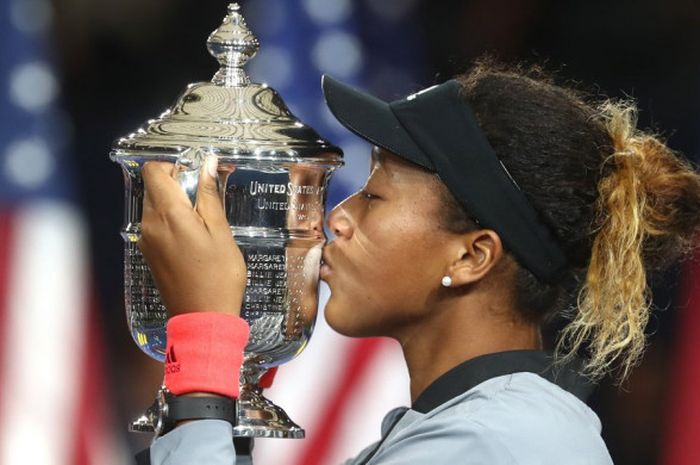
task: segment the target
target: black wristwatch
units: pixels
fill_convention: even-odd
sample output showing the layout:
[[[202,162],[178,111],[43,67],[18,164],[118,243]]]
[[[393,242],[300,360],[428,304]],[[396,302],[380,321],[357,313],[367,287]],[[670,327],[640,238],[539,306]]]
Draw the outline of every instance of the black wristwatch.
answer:
[[[156,400],[158,405],[158,415],[153,423],[156,436],[161,436],[173,430],[178,422],[186,420],[217,419],[227,421],[236,427],[237,422],[237,405],[234,399],[214,395],[197,397],[191,396],[175,396],[163,386],[159,390]]]

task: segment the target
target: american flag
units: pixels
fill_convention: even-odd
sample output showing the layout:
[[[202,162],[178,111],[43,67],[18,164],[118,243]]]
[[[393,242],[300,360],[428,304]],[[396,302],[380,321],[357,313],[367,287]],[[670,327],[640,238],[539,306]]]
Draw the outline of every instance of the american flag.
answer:
[[[671,375],[669,402],[666,423],[665,440],[661,463],[665,465],[697,465],[700,461],[700,402],[697,391],[700,384],[700,318],[700,268],[700,247],[692,259],[684,264],[684,273],[682,273],[683,287],[679,301],[678,329],[675,344],[675,354]]]
[[[428,85],[421,73],[422,44],[413,24],[418,3],[414,0],[353,1],[349,0],[306,0],[295,2],[283,0],[257,0],[244,3],[242,13],[261,42],[259,53],[247,64],[253,81],[268,83],[280,93],[294,114],[317,130],[322,136],[343,148],[347,165],[334,174],[331,182],[328,208],[332,207],[363,184],[368,174],[370,146],[338,124],[325,106],[320,89],[320,74],[325,73],[371,91],[383,98],[395,99]],[[351,339],[340,336],[327,326],[322,311],[329,294],[327,287],[322,283],[320,309],[315,331],[307,348],[297,359],[281,367],[272,388],[266,393],[306,430],[306,440],[257,439],[254,453],[254,464],[322,465],[339,464],[380,438],[381,419],[391,408],[409,404],[409,383],[400,348],[393,341],[382,339]]]
[[[108,431],[104,379],[102,374],[101,347],[91,289],[86,225],[82,214],[75,205],[67,120],[59,105],[60,84],[52,64],[49,50],[52,10],[48,0],[0,0],[0,229],[0,465],[79,465],[124,463],[113,447]]]

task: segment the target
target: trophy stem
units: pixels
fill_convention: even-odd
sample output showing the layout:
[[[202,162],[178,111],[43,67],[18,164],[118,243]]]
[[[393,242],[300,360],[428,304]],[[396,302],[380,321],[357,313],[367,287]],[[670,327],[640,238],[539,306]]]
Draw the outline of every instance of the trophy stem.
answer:
[[[259,385],[260,378],[266,370],[254,363],[245,363],[241,371],[241,383],[238,404],[238,424],[234,429],[234,436],[249,437],[282,438],[305,438],[305,431],[294,423],[282,409],[263,396],[262,389]]]

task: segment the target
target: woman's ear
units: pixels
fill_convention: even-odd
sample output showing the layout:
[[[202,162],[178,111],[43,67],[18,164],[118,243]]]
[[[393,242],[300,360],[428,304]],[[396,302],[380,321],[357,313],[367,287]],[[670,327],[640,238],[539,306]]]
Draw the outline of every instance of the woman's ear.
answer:
[[[456,287],[467,284],[473,283],[480,280],[490,272],[503,256],[503,247],[499,236],[495,231],[488,229],[480,229],[465,233],[460,236],[461,240],[459,250],[459,254],[448,270],[448,275],[452,279],[452,283],[451,287]]]

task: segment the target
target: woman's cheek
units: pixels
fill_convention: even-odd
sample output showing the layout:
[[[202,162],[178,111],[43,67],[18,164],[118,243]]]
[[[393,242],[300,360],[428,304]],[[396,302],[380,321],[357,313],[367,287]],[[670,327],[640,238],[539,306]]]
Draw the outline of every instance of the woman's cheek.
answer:
[[[324,313],[326,321],[331,328],[342,335],[353,337],[361,337],[376,334],[378,321],[381,317],[382,305],[377,302],[375,298],[377,294],[368,281],[366,286],[354,289],[331,289],[331,295],[325,306]]]

